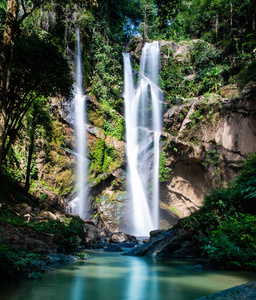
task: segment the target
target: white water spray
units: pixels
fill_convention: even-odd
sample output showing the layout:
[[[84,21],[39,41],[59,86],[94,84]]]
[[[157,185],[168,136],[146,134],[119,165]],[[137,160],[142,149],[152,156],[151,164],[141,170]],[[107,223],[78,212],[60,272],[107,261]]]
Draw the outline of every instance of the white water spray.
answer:
[[[82,219],[86,219],[87,209],[88,211],[87,196],[87,146],[86,139],[87,141],[86,132],[86,97],[83,93],[82,78],[83,78],[82,69],[82,60],[80,40],[80,36],[78,28],[76,30],[77,42],[76,65],[76,71],[75,94],[74,100],[75,108],[75,125],[76,135],[77,153],[76,157],[77,163],[77,176],[78,190],[77,197],[70,202],[71,212],[74,214],[78,214]]]
[[[162,93],[158,86],[158,79],[159,57],[160,53],[158,41],[150,44],[146,43],[142,52],[138,87],[135,89],[133,74],[129,54],[124,53],[124,88],[125,110],[128,166],[129,190],[133,205],[133,212],[134,234],[138,236],[147,236],[150,231],[159,227],[159,153],[159,145],[162,128],[162,111],[161,103]],[[153,142],[153,154],[150,163],[146,150]],[[149,179],[149,172],[144,172],[147,167],[145,164],[151,164],[153,175]],[[152,187],[152,194],[150,200],[148,196],[150,187]]]

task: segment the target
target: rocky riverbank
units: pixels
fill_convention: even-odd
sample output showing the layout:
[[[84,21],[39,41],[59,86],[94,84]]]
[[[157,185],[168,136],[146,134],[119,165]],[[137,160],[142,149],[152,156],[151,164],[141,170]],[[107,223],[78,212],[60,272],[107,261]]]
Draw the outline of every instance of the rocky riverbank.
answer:
[[[225,290],[221,291],[199,299],[197,300],[221,300],[225,299],[242,300],[249,300],[256,299],[256,281],[253,281],[248,283]]]
[[[84,249],[103,249],[106,251],[122,251],[125,249],[133,247],[138,243],[134,236],[120,232],[111,232],[106,228],[98,228],[94,222],[81,219],[78,215],[73,215],[65,213],[65,206],[60,202],[56,201],[48,202],[47,199],[38,199],[29,194],[18,184],[14,182],[4,175],[0,175],[1,184],[0,187],[0,277],[8,277],[15,278],[19,277],[32,278],[39,278],[47,271],[61,264],[66,264],[74,261],[78,259],[83,259],[87,257]]]

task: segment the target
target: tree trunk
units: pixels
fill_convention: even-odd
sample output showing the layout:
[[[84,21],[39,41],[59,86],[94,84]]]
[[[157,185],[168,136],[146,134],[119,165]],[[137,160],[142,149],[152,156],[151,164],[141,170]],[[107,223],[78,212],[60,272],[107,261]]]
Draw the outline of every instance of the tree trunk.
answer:
[[[2,154],[4,145],[3,144],[6,122],[7,97],[8,87],[9,85],[10,69],[13,53],[14,40],[18,29],[17,19],[18,17],[18,9],[19,7],[18,0],[7,0],[7,13],[5,27],[2,40],[0,47],[0,169],[1,171],[2,159]]]
[[[233,6],[231,1],[230,3],[230,28],[232,31],[233,23]]]
[[[256,26],[255,25],[255,12],[253,12],[252,15],[252,30],[254,31]]]
[[[217,13],[216,15],[215,29],[216,33],[216,43],[218,39],[218,35],[219,23],[219,16]]]
[[[30,184],[30,178],[31,168],[32,158],[34,150],[34,145],[35,135],[33,131],[30,136],[30,144],[29,148],[28,157],[26,173],[25,189],[28,193],[29,190]]]

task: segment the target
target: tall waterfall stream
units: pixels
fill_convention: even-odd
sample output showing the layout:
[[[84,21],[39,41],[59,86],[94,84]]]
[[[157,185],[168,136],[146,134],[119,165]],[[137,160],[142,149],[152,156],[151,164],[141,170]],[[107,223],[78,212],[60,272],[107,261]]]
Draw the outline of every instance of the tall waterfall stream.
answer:
[[[71,208],[71,212],[74,214],[78,214],[82,219],[86,218],[88,208],[87,197],[88,199],[87,190],[87,158],[86,123],[86,97],[83,93],[83,86],[82,57],[81,50],[79,29],[76,28],[77,43],[76,64],[76,71],[75,94],[74,100],[75,110],[75,127],[76,135],[77,153],[76,157],[77,163],[77,172],[78,192],[76,198],[72,200],[69,204]]]
[[[159,228],[159,205],[158,201],[159,193],[159,144],[162,127],[162,109],[161,107],[162,93],[158,85],[158,79],[159,57],[160,53],[158,41],[151,43],[146,43],[142,51],[140,67],[138,87],[135,88],[133,71],[129,54],[124,53],[124,90],[125,110],[126,130],[127,150],[128,172],[128,191],[132,200],[133,222],[133,226],[132,231],[134,235],[141,236],[147,236],[150,230]],[[153,144],[153,154],[150,160],[147,154],[146,149]],[[151,167],[153,172],[149,172]],[[153,191],[149,195],[149,190]]]

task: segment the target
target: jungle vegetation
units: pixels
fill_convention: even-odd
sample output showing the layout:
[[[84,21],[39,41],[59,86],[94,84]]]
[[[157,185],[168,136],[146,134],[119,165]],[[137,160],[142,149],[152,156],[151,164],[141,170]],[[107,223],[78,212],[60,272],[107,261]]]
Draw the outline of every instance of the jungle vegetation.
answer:
[[[65,139],[60,120],[54,118],[51,101],[54,97],[68,101],[72,96],[72,57],[75,50],[75,27],[79,26],[84,47],[83,52],[84,90],[98,101],[99,107],[91,106],[88,112],[90,124],[100,125],[106,134],[114,136],[121,141],[124,137],[122,86],[123,77],[122,64],[122,53],[131,39],[135,40],[132,45],[136,48],[136,35],[144,41],[157,40],[165,40],[179,43],[193,41],[188,59],[184,61],[172,59],[172,53],[166,48],[166,58],[161,61],[160,83],[169,104],[172,105],[173,99],[196,96],[211,92],[219,92],[224,85],[237,84],[240,89],[256,80],[256,0],[190,0],[58,0],[1,0],[0,5],[0,171],[22,184],[27,191],[36,192],[39,184],[37,162],[42,159],[49,173],[58,174],[53,169],[53,165],[63,166],[63,146]],[[198,226],[198,233],[203,230],[201,238],[204,242],[205,250],[215,265],[251,269],[255,268],[255,210],[250,208],[255,206],[255,155],[252,155],[245,164],[244,170],[229,188],[221,188],[205,198],[205,205],[187,221],[188,226]],[[90,169],[92,173],[98,174],[106,171],[112,161],[118,158],[115,153],[101,141],[89,156],[94,161]],[[71,171],[67,168],[64,177],[56,179],[57,185],[48,187],[55,192],[65,196],[70,192],[71,186],[61,187],[60,182],[73,182]],[[0,260],[4,261],[6,255],[10,257],[11,262],[17,267],[16,254],[10,253],[6,246],[0,246]],[[12,219],[8,213],[1,211],[4,220]],[[164,181],[169,172],[163,167],[162,181]],[[69,240],[73,228],[69,229],[67,235]],[[189,75],[193,75],[193,80],[187,80]],[[45,186],[45,182],[40,179],[40,185]],[[137,63],[134,58],[134,69]],[[162,155],[162,163],[166,159]]]

